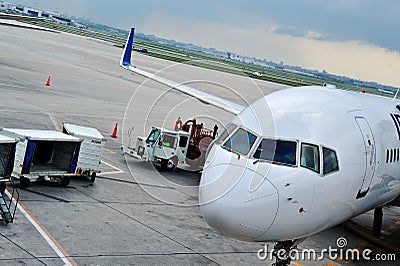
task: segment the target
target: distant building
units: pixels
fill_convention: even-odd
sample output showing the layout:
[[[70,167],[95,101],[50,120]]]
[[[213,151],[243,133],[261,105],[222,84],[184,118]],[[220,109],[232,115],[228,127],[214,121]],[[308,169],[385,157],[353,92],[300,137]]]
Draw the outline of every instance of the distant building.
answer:
[[[2,1],[0,3],[0,11],[5,11],[13,13],[16,13],[17,12],[16,9],[17,6],[15,4]],[[21,13],[22,13],[23,9],[22,7],[22,10],[18,12]]]
[[[42,11],[28,7],[23,6],[14,4],[12,3],[4,2],[0,2],[0,10],[10,12],[8,13],[13,13],[27,16],[36,17],[41,17],[42,15]]]
[[[52,15],[50,18],[50,20],[54,21],[60,24],[71,26],[75,25],[74,24],[73,20],[59,16],[55,15]]]
[[[35,17],[39,18],[42,17],[42,11],[27,7],[24,7],[22,13],[24,15],[28,16]]]
[[[11,7],[13,4],[5,2],[0,2],[0,11],[6,11],[10,9],[11,9]]]
[[[49,19],[51,16],[51,14],[44,12],[42,12],[42,17],[46,19]]]
[[[76,26],[74,21],[68,18],[65,18],[59,14],[50,12],[47,12],[24,6],[6,2],[1,1],[3,2],[0,2],[0,9],[1,11],[5,11],[9,13],[12,13],[27,16],[40,18],[44,18],[60,24],[71,26]]]

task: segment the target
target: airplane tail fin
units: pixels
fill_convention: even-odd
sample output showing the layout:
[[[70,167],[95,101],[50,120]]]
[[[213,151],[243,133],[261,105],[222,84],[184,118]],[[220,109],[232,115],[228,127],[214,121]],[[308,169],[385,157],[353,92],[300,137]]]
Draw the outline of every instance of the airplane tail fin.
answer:
[[[135,28],[131,28],[128,38],[125,45],[124,51],[121,58],[120,63],[120,65],[126,68],[129,68],[127,67],[131,66],[131,57],[133,46],[134,34]]]

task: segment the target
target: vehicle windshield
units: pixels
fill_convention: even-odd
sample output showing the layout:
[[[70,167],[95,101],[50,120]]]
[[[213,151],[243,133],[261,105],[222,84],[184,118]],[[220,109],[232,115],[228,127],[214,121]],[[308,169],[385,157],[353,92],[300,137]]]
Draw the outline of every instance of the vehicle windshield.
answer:
[[[222,146],[230,150],[246,155],[248,154],[255,141],[257,138],[257,136],[248,131],[245,130],[241,128],[240,128],[225,142],[226,143]]]
[[[175,135],[173,135],[163,134],[161,141],[159,141],[159,145],[164,147],[171,148],[175,149],[176,145],[176,141],[177,139]]]
[[[153,129],[150,133],[147,139],[146,138],[146,143],[153,145],[158,138],[160,134],[160,131],[156,130],[158,129]]]
[[[255,152],[253,157],[256,159],[260,159],[269,161],[275,163],[288,165],[295,166],[297,161],[296,155],[297,153],[297,142],[293,141],[279,140],[267,139],[263,139],[257,148]]]

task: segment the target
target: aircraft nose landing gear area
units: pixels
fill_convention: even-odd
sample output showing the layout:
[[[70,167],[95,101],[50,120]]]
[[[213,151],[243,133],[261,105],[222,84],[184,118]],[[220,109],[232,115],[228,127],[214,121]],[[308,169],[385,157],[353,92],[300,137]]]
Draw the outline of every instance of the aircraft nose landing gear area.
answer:
[[[290,256],[290,251],[293,249],[297,248],[297,246],[295,246],[296,242],[295,240],[290,240],[292,241],[283,241],[275,242],[273,254],[273,256],[275,259],[275,263],[273,263],[273,265],[278,266],[289,266],[291,263],[292,259]]]

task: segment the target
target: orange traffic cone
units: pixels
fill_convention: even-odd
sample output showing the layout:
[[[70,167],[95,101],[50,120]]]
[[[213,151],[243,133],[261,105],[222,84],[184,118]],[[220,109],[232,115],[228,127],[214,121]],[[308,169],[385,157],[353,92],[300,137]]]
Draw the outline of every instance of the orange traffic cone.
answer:
[[[50,86],[50,81],[51,79],[49,75],[46,85],[46,86]]]
[[[117,128],[118,124],[117,122],[114,128],[113,133],[111,135],[112,138],[117,138]]]

